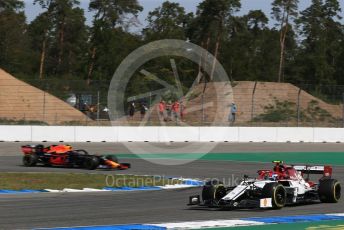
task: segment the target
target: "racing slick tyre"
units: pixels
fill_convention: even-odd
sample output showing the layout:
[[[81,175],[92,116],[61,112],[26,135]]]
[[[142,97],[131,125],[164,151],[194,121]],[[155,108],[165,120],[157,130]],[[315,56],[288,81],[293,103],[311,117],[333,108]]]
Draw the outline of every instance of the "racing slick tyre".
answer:
[[[339,200],[341,196],[341,187],[340,183],[337,180],[333,179],[327,178],[320,180],[320,181],[318,189],[319,198],[321,202],[328,203],[337,203]]]
[[[224,183],[217,180],[213,180],[205,183],[202,190],[202,199],[204,203],[210,205],[218,203],[218,201],[226,195],[226,189],[223,184]]]
[[[23,165],[27,167],[31,167],[36,165],[38,161],[38,156],[35,154],[28,154],[24,156],[23,159]]]
[[[84,168],[88,169],[89,170],[96,170],[94,169],[98,168],[99,164],[100,163],[98,158],[94,156],[89,157],[85,158],[84,164]]]
[[[106,159],[114,162],[117,163],[119,162],[117,156],[115,155],[106,155],[105,157]]]
[[[272,207],[275,209],[280,209],[284,207],[286,203],[286,195],[287,197],[286,191],[283,185],[276,183],[268,183],[263,187],[262,194],[262,198],[271,198]]]

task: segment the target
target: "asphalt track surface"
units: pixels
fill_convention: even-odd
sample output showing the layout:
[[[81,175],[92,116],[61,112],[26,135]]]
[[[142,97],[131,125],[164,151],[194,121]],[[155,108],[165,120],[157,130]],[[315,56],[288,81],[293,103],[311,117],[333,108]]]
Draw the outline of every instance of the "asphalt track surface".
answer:
[[[233,219],[244,217],[277,216],[344,212],[344,198],[338,204],[321,204],[317,203],[303,206],[286,207],[281,210],[248,210],[228,211],[191,209],[186,206],[188,196],[200,193],[200,188],[164,191],[117,192],[87,193],[78,194],[74,193],[53,194],[49,193],[14,195],[0,195],[0,229],[29,229],[41,227],[63,227],[93,225],[99,225],[172,222],[200,220]],[[117,172],[97,170],[92,172],[99,173],[142,174],[180,177],[203,178],[218,178],[228,183],[240,178],[244,174],[254,176],[257,170],[263,168],[270,168],[272,164],[260,163],[242,163],[227,161],[195,161],[185,165],[173,166],[157,165],[141,159],[129,159],[133,166],[130,170]],[[344,144],[262,144],[237,144],[225,143],[217,146],[212,152],[274,152],[278,151],[287,152],[310,152],[314,151],[343,152]],[[49,171],[56,172],[86,172],[81,169],[45,168],[41,167],[33,168],[26,168],[21,166],[21,155],[19,148],[22,143],[0,143],[0,172],[17,172],[21,171],[36,172],[45,172]],[[95,153],[112,152],[129,153],[124,145],[104,143],[96,144],[86,143],[84,144],[75,144],[75,148],[84,148]],[[344,184],[344,167],[338,165],[334,170],[334,177]],[[171,152],[178,144],[166,145],[166,152]]]

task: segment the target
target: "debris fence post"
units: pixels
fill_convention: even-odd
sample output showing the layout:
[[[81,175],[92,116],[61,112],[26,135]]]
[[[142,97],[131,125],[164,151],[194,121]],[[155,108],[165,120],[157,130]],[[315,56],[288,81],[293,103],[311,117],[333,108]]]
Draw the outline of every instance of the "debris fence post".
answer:
[[[44,122],[45,120],[45,114],[46,104],[45,106],[46,102],[46,97],[45,90],[43,90],[43,112],[42,110],[43,114],[42,113],[43,117],[42,121]]]
[[[97,91],[97,123],[99,126],[100,112],[100,91]]]
[[[300,114],[301,116],[300,111],[301,113],[300,108],[300,104],[301,90],[302,92],[301,88],[299,88],[297,100],[297,127],[299,127],[300,123]]]
[[[204,103],[204,93],[202,93],[201,102],[202,115],[201,122],[201,127],[204,123],[205,118]]]
[[[251,104],[252,102],[251,109],[251,122],[253,121],[254,117],[254,97],[257,85],[257,80],[254,85],[253,92],[252,90],[252,95]]]
[[[344,92],[342,95],[342,108],[343,106],[342,111],[342,126],[344,129]]]
[[[148,114],[148,125],[152,125],[151,123],[151,119],[152,105],[152,92],[149,92],[149,101],[148,110],[146,111]]]

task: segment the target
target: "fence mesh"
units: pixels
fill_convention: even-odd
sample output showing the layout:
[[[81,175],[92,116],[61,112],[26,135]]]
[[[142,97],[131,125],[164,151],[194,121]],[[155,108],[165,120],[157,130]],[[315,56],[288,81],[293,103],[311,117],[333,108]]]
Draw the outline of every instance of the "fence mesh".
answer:
[[[333,86],[294,85],[286,83],[238,82],[227,83],[220,82],[210,82],[205,85],[202,83],[195,86],[191,89],[184,89],[184,97],[177,98],[171,91],[159,96],[149,92],[149,88],[130,90],[127,93],[123,108],[125,116],[116,120],[111,124],[124,125],[138,125],[157,126],[161,125],[200,126],[216,125],[221,126],[255,126],[270,127],[274,126],[289,127],[344,127],[344,86]],[[93,81],[90,85],[85,81],[69,81],[53,80],[28,80],[24,82],[14,79],[0,79],[0,124],[69,125],[90,125],[107,126],[111,125],[109,118],[109,108],[107,99],[109,82],[105,81]],[[165,101],[164,106],[159,108],[159,101]],[[146,95],[140,98],[135,95]],[[236,108],[233,112],[234,103]]]

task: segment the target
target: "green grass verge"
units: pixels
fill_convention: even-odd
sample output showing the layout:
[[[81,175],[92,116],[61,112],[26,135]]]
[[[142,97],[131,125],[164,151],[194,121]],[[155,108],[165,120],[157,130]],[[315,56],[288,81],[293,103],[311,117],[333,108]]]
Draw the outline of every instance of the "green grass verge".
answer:
[[[70,188],[74,189],[91,188],[100,189],[106,187],[130,187],[153,186],[161,186],[169,184],[176,184],[180,181],[148,176],[119,175],[94,174],[62,173],[0,173],[0,190],[12,190],[33,189],[37,190],[46,189],[59,189]]]
[[[206,160],[229,161],[254,162],[271,162],[274,160],[282,160],[287,163],[291,164],[296,163],[313,164],[317,164],[344,165],[344,152],[281,152],[261,153],[257,152],[255,153],[210,153],[203,156],[203,154],[182,153],[174,154],[166,153],[168,154],[137,154],[139,155],[131,154],[119,154],[118,156],[122,158],[135,158],[158,159],[167,159],[188,160],[192,159],[197,160]]]

